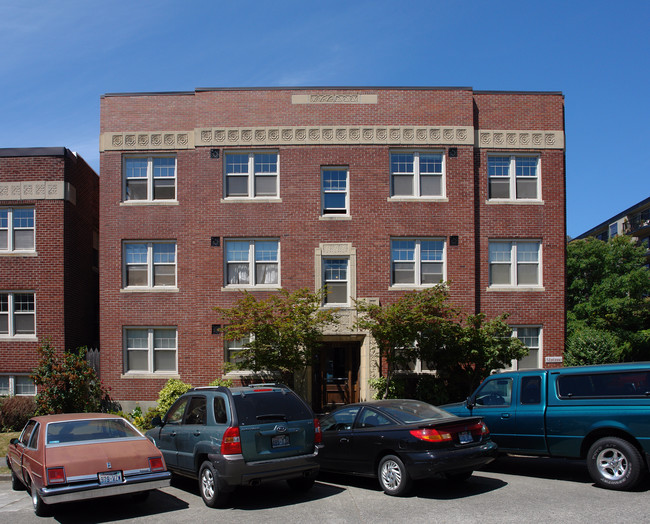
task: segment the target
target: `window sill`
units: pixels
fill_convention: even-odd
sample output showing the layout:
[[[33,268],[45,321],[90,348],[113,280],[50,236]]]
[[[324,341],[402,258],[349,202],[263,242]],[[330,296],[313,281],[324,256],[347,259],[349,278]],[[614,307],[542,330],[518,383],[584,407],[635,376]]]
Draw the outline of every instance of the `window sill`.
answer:
[[[167,205],[172,206],[176,206],[180,205],[179,200],[150,200],[152,201],[144,200],[131,200],[120,202],[120,206],[130,207],[131,206],[151,206],[149,205],[157,206],[165,206]]]
[[[391,291],[411,290],[418,289],[424,289],[431,288],[439,286],[445,286],[444,281],[437,284],[401,284],[393,285],[389,286],[388,290]]]
[[[547,290],[542,286],[491,286],[485,289],[488,292],[542,292]]]
[[[449,199],[447,197],[439,196],[440,197],[432,196],[419,197],[413,196],[391,196],[387,198],[387,202],[449,202]]]
[[[39,338],[35,335],[8,335],[4,334],[0,336],[0,341],[23,342],[37,342]]]
[[[180,375],[176,372],[159,373],[137,372],[128,372],[120,374],[120,379],[165,379],[165,380],[174,378],[175,379],[180,379]]]
[[[144,287],[140,288],[136,287],[130,287],[128,288],[124,288],[120,289],[120,293],[156,293],[160,292],[165,293],[176,293],[180,291],[178,287]]]
[[[321,215],[318,220],[327,221],[347,221],[352,220],[351,216],[347,214],[330,214],[326,215]]]
[[[497,199],[489,199],[484,202],[488,205],[544,205],[544,201],[536,199],[505,199],[501,200]]]
[[[23,251],[16,250],[12,251],[0,251],[0,257],[37,257],[38,253],[34,250],[28,251]]]
[[[282,203],[282,199],[279,197],[234,197],[230,198],[222,198],[220,202],[223,203]]]
[[[265,286],[238,286],[232,285],[234,286],[230,286],[222,287],[221,290],[223,292],[236,291],[234,292],[251,291],[279,291],[283,288],[279,285]]]

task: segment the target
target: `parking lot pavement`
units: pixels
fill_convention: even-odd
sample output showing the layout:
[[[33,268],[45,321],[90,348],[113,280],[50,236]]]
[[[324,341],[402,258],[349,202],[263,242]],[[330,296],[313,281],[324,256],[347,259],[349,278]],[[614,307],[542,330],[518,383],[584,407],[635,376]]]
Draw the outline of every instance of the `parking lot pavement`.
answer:
[[[111,523],[157,523],[166,522],[199,524],[218,521],[233,523],[257,521],[287,524],[319,521],[337,523],[451,522],[476,523],[542,522],[555,521],[576,523],[623,522],[647,522],[647,503],[650,490],[650,480],[633,492],[615,492],[594,487],[583,463],[543,458],[506,458],[498,461],[463,484],[453,484],[443,480],[433,480],[416,483],[411,495],[404,498],[388,497],[380,490],[376,480],[335,475],[322,474],[313,489],[305,495],[294,494],[283,482],[269,483],[256,488],[244,488],[234,494],[228,509],[209,509],[203,504],[194,481],[175,480],[171,487],[153,492],[145,503],[134,503],[127,496],[60,505],[52,518],[38,518],[33,513],[27,492],[12,492],[10,482],[0,482],[0,521],[14,524],[53,522],[72,524]]]

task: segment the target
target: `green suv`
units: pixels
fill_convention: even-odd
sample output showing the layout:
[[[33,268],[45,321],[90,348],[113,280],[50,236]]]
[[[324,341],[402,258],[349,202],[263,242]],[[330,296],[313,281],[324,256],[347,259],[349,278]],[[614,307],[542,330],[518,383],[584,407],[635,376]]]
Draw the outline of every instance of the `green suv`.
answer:
[[[257,485],[266,480],[286,480],[291,488],[298,491],[307,491],[313,484],[319,468],[316,458],[322,445],[320,424],[309,406],[294,392],[283,384],[260,384],[247,387],[206,387],[194,388],[181,396],[162,419],[155,417],[152,422],[154,427],[145,434],[163,453],[168,469],[175,474],[198,479],[200,494],[208,507],[223,507],[234,488],[243,485]]]

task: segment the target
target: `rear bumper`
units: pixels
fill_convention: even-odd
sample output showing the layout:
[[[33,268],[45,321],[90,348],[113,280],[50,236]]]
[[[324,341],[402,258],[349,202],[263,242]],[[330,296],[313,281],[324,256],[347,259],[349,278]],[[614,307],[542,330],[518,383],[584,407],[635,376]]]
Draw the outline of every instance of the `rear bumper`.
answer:
[[[456,448],[433,451],[410,453],[400,453],[407,467],[410,476],[414,479],[428,478],[439,474],[469,471],[477,469],[493,461],[497,456],[497,446],[492,440],[480,445],[460,449]]]
[[[101,486],[96,482],[87,482],[62,486],[37,488],[38,492],[44,503],[49,504],[74,501],[133,493],[166,487],[170,485],[171,473],[166,471],[164,472],[143,474],[126,477],[121,484]]]
[[[308,478],[315,478],[319,470],[319,465],[316,460],[319,449],[318,445],[311,454],[254,462],[246,462],[242,455],[213,455],[209,457],[218,473],[221,487],[225,488],[243,485],[256,485],[269,480],[280,480],[303,477]]]

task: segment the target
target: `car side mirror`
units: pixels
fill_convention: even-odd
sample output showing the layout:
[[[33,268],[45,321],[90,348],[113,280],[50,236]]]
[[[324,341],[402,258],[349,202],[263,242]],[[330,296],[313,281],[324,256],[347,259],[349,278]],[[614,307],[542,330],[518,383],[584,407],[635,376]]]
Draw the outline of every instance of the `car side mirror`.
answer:
[[[10,444],[14,445],[18,443],[19,441],[19,439],[17,438],[11,438],[9,442],[10,442]]]
[[[153,427],[161,427],[164,425],[160,416],[156,416],[152,418],[151,423]]]
[[[466,407],[471,411],[475,405],[475,401],[473,397],[472,396],[468,396],[465,402]]]

